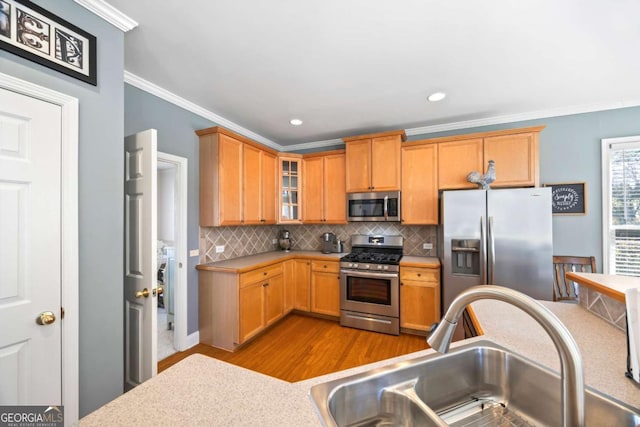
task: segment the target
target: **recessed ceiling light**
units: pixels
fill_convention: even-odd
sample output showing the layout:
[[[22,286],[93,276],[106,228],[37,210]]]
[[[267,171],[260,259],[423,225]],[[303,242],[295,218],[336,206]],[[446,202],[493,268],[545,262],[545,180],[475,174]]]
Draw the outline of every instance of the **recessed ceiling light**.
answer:
[[[299,119],[291,119],[290,122],[290,124],[295,126],[299,126],[303,124],[303,121]]]
[[[446,94],[443,92],[435,92],[428,97],[428,100],[431,102],[435,102],[440,101],[446,97]]]

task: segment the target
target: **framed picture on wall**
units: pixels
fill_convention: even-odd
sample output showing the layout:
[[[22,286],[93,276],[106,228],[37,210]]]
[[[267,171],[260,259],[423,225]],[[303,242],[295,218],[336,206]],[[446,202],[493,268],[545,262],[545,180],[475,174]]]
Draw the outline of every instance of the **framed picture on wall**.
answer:
[[[579,183],[562,183],[544,184],[545,187],[551,187],[552,197],[552,213],[555,215],[586,215],[586,182],[581,182]]]
[[[27,0],[0,0],[0,48],[27,59],[78,79],[93,85],[97,85],[96,62],[96,40],[94,36]]]

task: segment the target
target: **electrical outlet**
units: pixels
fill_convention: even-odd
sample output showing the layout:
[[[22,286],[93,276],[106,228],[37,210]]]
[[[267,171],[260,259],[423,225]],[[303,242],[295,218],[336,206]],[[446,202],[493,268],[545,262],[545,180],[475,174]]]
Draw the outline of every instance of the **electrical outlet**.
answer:
[[[272,244],[277,244],[278,243],[278,239],[272,239]]]
[[[431,243],[423,243],[423,249],[425,250],[429,250],[433,249],[433,244]]]
[[[194,249],[189,251],[189,255],[190,257],[199,256],[199,251],[198,249]]]
[[[215,252],[218,253],[223,253],[225,248],[225,246],[223,245],[219,245],[221,246],[216,245],[215,248]]]

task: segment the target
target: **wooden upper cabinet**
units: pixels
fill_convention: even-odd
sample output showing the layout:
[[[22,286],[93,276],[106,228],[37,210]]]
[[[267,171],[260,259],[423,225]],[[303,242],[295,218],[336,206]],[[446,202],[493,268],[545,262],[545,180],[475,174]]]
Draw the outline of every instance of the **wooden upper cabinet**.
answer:
[[[243,159],[243,225],[262,224],[276,224],[276,172],[277,164],[275,155],[248,144],[244,144]]]
[[[303,158],[303,171],[302,180],[303,190],[302,221],[305,223],[320,223],[324,220],[323,199],[323,192],[324,188],[323,177],[323,171],[324,161],[322,157]]]
[[[432,143],[438,143],[439,148],[438,181],[438,186],[440,190],[468,188],[477,188],[476,184],[467,182],[466,177],[472,171],[476,171],[483,175],[486,171],[489,159],[495,161],[496,180],[490,187],[530,187],[539,185],[539,132],[543,130],[544,126],[495,131],[466,135],[462,135],[425,140]]]
[[[242,218],[242,167],[243,145],[241,141],[227,135],[216,132],[205,132],[200,135],[199,171],[200,179],[200,226],[237,225],[241,224]]]
[[[346,145],[346,192],[392,191],[400,190],[401,180],[401,142],[407,139],[404,130],[342,138]]]
[[[539,186],[539,165],[538,132],[528,132],[524,133],[489,137],[484,138],[484,154],[485,164],[490,160],[495,160],[496,176],[496,180],[491,186],[496,187]]]
[[[470,183],[465,179],[470,171],[483,171],[483,138],[476,138],[471,139],[449,142],[438,143],[438,187],[441,189],[452,189],[477,188],[476,184]]]
[[[278,167],[276,155],[266,151],[262,151],[261,156],[261,165],[260,169],[261,173],[261,223],[266,224],[275,224],[277,221],[277,190],[278,186],[277,179],[277,173]]]
[[[438,144],[422,144],[406,143],[402,148],[402,177],[401,210],[403,224],[438,224]]]
[[[343,150],[338,150],[329,152],[317,153],[303,156],[303,173],[302,177],[303,187],[303,208],[302,223],[324,223],[343,224],[347,223],[346,214],[345,168],[345,156]]]
[[[345,170],[345,153],[338,153],[324,156],[324,167],[323,172],[324,192],[323,196],[324,206],[324,223],[343,224],[347,223],[346,212]]]
[[[277,184],[276,177],[277,171],[276,152],[235,133],[220,127],[215,127],[196,131],[200,139],[200,154],[199,158],[200,174],[200,226],[219,226],[253,224],[276,224],[276,192]]]
[[[371,191],[371,138],[364,139],[350,142],[346,145],[346,192],[364,192]]]
[[[261,156],[261,150],[250,145],[243,145],[243,224],[260,224],[262,219],[261,214],[261,172],[260,168]]]
[[[401,143],[406,137],[403,138],[404,130],[401,135],[393,135],[375,138],[372,138],[371,145],[371,185],[373,191],[387,191],[400,190],[401,184]]]

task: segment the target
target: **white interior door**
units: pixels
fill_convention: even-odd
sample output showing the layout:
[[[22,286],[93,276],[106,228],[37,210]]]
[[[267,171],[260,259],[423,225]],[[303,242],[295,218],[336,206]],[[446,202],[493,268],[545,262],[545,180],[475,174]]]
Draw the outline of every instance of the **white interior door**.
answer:
[[[128,390],[157,374],[157,298],[156,294],[157,276],[157,259],[156,255],[157,241],[157,178],[156,174],[157,160],[157,130],[151,129],[125,138],[125,203],[125,253],[124,284],[125,313],[125,386]]]
[[[0,88],[0,331],[0,405],[32,404],[37,405],[62,405],[62,352],[61,292],[61,110],[60,106]]]

